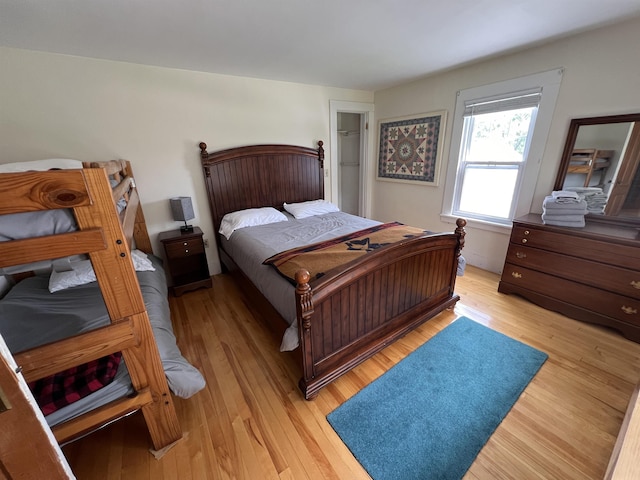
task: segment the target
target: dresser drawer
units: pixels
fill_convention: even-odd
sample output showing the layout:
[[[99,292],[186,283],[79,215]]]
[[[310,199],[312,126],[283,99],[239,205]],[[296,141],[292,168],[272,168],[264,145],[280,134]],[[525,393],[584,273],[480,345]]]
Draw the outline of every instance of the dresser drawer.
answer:
[[[634,325],[640,326],[640,300],[609,292],[593,287],[550,275],[506,262],[501,281],[515,285],[569,304],[579,306],[584,309],[604,315]]]
[[[628,268],[640,270],[640,248],[626,245],[616,245],[614,249],[610,242],[596,240],[579,236],[579,230],[573,236],[570,231],[564,234],[519,224],[515,224],[512,231],[511,242],[519,245],[532,247],[590,260]]]
[[[619,267],[559,254],[544,250],[511,243],[508,249],[506,260],[509,263],[526,267],[530,269],[544,272],[553,275],[640,300],[640,272]]]
[[[201,238],[192,238],[190,239],[186,239],[174,242],[169,242],[165,243],[165,251],[168,258],[182,258],[194,255],[204,253],[204,245]]]

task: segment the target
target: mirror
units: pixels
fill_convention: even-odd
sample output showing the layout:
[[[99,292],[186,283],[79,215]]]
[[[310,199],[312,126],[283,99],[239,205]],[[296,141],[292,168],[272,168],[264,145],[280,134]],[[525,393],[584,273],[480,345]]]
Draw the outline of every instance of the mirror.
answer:
[[[554,188],[554,190],[569,190],[578,191],[587,201],[589,212],[587,218],[591,220],[640,225],[640,113],[632,114],[572,119],[570,124],[566,142]]]

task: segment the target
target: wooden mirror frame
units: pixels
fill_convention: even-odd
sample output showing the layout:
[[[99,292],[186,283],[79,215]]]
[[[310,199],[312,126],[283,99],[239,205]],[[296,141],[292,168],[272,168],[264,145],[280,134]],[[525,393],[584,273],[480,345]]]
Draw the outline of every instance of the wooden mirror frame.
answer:
[[[575,118],[571,120],[555,183],[553,189],[556,190],[562,190],[579,130],[581,126],[617,123],[636,122],[640,122],[640,113],[633,113],[631,114],[625,114],[606,116]],[[593,221],[622,224],[625,225],[640,225],[640,218],[630,217],[601,215],[587,214],[587,220]]]

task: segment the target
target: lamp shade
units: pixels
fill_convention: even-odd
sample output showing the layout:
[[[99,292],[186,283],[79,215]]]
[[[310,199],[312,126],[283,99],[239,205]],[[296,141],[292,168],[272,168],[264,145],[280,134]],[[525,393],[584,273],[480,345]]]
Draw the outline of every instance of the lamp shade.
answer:
[[[190,197],[186,197],[175,197],[170,199],[170,204],[173,217],[174,221],[187,221],[195,218],[192,202]]]

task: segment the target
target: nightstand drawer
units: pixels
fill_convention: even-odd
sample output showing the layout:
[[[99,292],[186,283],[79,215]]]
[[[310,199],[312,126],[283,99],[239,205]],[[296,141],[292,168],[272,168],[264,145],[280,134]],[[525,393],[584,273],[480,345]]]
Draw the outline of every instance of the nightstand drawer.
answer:
[[[204,246],[201,238],[195,238],[193,239],[187,239],[176,242],[167,242],[165,245],[165,249],[167,257],[172,258],[182,258],[193,255],[204,253]]]

